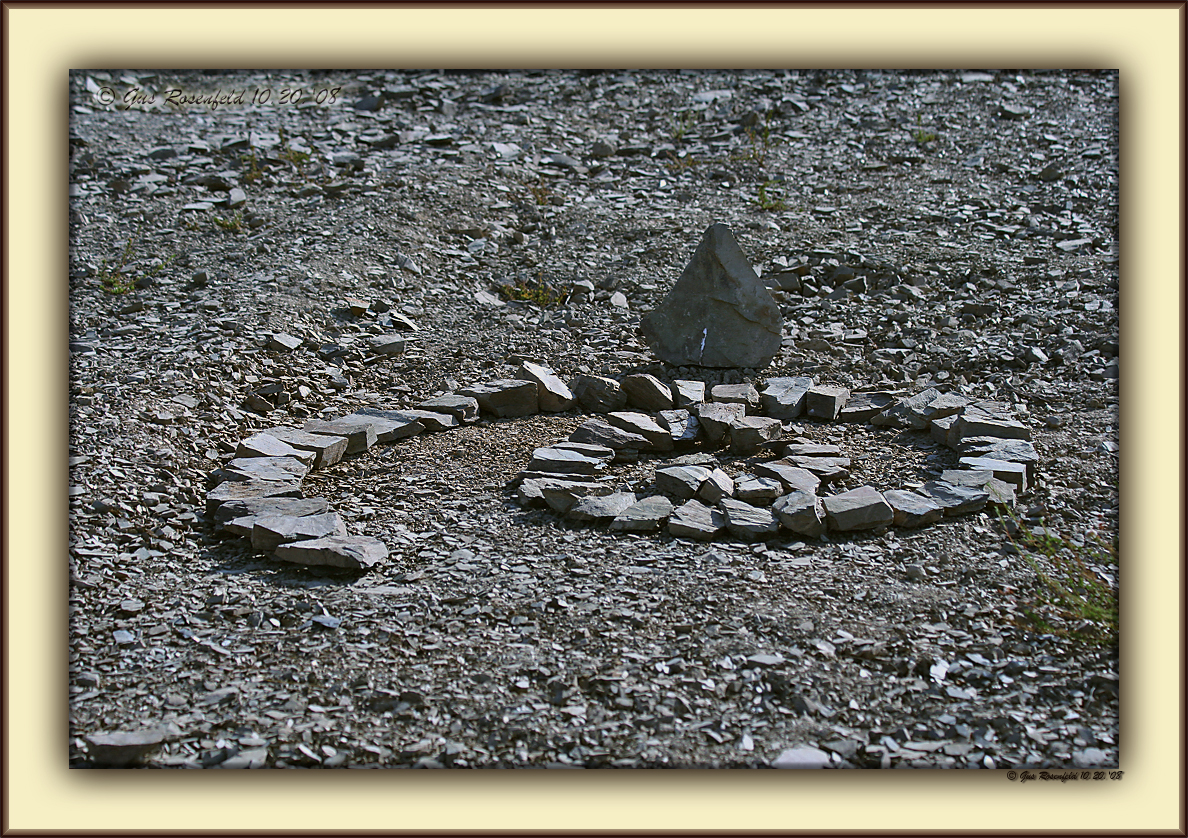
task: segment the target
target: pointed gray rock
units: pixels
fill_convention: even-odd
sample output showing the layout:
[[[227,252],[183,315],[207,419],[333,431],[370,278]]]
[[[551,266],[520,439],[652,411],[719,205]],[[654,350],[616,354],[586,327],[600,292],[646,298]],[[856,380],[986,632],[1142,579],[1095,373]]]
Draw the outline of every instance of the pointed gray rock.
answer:
[[[257,551],[270,552],[276,549],[280,544],[330,536],[347,536],[345,524],[336,512],[327,512],[318,515],[300,516],[278,516],[258,518],[254,523],[251,538],[252,548]]]
[[[530,362],[523,362],[518,372],[519,378],[537,383],[540,410],[547,412],[557,412],[566,410],[573,406],[576,400],[569,387],[549,368]]]
[[[914,428],[921,429],[927,427],[929,420],[922,420],[918,414],[930,403],[940,397],[940,391],[934,388],[929,388],[919,393],[905,398],[899,399],[880,413],[870,418],[870,424],[880,427],[901,428]],[[939,416],[934,418],[943,418]]]
[[[304,478],[309,473],[309,465],[291,457],[253,457],[236,459],[214,472],[213,477],[219,484],[227,479],[241,482],[252,480],[268,480],[290,482]]]
[[[894,513],[882,494],[870,486],[864,486],[841,494],[826,497],[822,499],[830,529],[840,531],[871,529],[892,524],[894,520]]]
[[[375,538],[363,536],[332,536],[328,537],[283,544],[277,547],[274,554],[278,559],[294,563],[317,566],[328,566],[354,570],[365,570],[382,562],[387,558],[388,551],[384,543]]]
[[[816,475],[822,482],[830,482],[848,477],[851,462],[849,458],[835,457],[791,456],[784,459],[796,467],[805,469]]]
[[[726,437],[730,430],[731,423],[745,415],[745,408],[742,404],[730,403],[715,403],[711,402],[702,404],[697,407],[697,414],[699,422],[710,442],[717,442]]]
[[[718,509],[707,506],[699,501],[692,499],[673,510],[668,522],[669,533],[675,537],[704,541],[711,540],[724,530],[726,523],[725,515]]]
[[[694,498],[697,494],[703,482],[709,477],[711,470],[701,466],[691,466],[679,465],[658,469],[655,474],[655,480],[656,486],[660,491],[674,496],[682,500]]]
[[[737,537],[747,540],[760,539],[775,535],[779,529],[779,521],[770,509],[758,507],[740,500],[724,497],[718,504],[725,516],[727,529]]]
[[[934,523],[944,517],[944,509],[932,500],[919,494],[903,490],[891,490],[882,494],[893,512],[893,523],[898,527],[915,528]]]
[[[814,386],[812,377],[780,377],[768,379],[760,396],[761,409],[765,415],[782,420],[796,418],[803,413],[806,393]]]
[[[865,392],[852,394],[837,416],[837,420],[844,423],[864,423],[870,421],[895,403],[895,396],[889,393],[879,392]]]
[[[672,393],[675,408],[691,408],[705,401],[706,393],[706,386],[704,382],[688,380],[678,380],[673,382]]]
[[[216,527],[236,534],[250,537],[254,521],[260,517],[283,516],[304,516],[325,513],[329,508],[327,500],[323,498],[309,498],[283,497],[281,498],[249,498],[228,501],[220,505],[215,514]]]
[[[799,443],[793,442],[781,446],[776,446],[782,453],[783,457],[842,457],[842,449],[838,445],[818,443]]]
[[[1013,484],[997,479],[991,471],[975,470],[943,470],[939,479],[954,485],[985,489],[989,495],[988,503],[1008,508],[1012,508],[1016,500],[1016,488]]]
[[[768,506],[784,492],[783,484],[776,478],[751,475],[745,475],[735,482],[734,498],[751,504],[761,506]]]
[[[987,457],[962,457],[959,462],[965,468],[978,471],[990,471],[993,477],[1001,481],[1014,485],[1019,492],[1025,492],[1028,487],[1028,468],[1026,464],[1006,461]]]
[[[391,413],[387,416],[380,416],[377,410],[366,408],[345,417],[341,421],[356,419],[362,422],[370,422],[374,427],[377,442],[388,443],[420,434],[424,430],[424,426],[419,420],[401,415],[396,415]]]
[[[992,437],[973,437],[959,441],[956,446],[958,452],[964,456],[987,457],[998,460],[1027,464],[1029,477],[1034,477],[1039,461],[1038,453],[1032,442],[1019,439],[1003,439]]]
[[[513,379],[502,379],[473,385],[459,391],[459,395],[475,398],[481,410],[499,417],[516,417],[536,414],[539,410],[538,385],[533,381],[525,381]]]
[[[580,375],[571,382],[570,388],[582,408],[587,412],[605,413],[623,409],[627,403],[627,396],[617,381],[607,378],[589,375]]]
[[[823,502],[814,492],[795,490],[777,499],[771,508],[784,527],[794,533],[815,538],[820,537],[826,531],[826,522]]]
[[[733,496],[735,488],[734,480],[724,471],[719,468],[714,468],[698,490],[697,497],[708,504],[716,505],[724,498],[729,498]]]
[[[245,438],[238,443],[235,454],[236,458],[263,457],[291,457],[308,463],[312,465],[317,459],[315,452],[302,449],[290,444],[267,432],[261,432]]]
[[[984,436],[1011,439],[1030,440],[1030,429],[1016,418],[1008,409],[1002,409],[981,404],[969,405],[959,416],[953,428],[957,439],[962,440],[972,437]]]
[[[397,439],[418,434],[425,431],[434,432],[450,429],[461,426],[462,420],[454,413],[419,408],[400,410],[388,410],[376,408],[363,408],[356,414],[392,424],[385,426],[384,441],[393,441]]]
[[[943,508],[946,517],[957,516],[979,511],[984,508],[989,499],[989,493],[983,488],[956,485],[940,480],[934,480],[925,484],[918,492],[931,499]]]
[[[779,481],[787,493],[796,490],[815,493],[821,481],[817,475],[788,461],[778,460],[755,463],[753,467],[757,475],[773,478]]]
[[[523,507],[538,507],[551,506],[550,499],[565,506],[563,498],[568,497],[576,499],[588,495],[607,495],[613,490],[609,484],[590,480],[586,477],[578,475],[547,474],[542,476],[522,476],[513,481],[516,493],[516,502]]]
[[[673,504],[665,496],[657,495],[640,500],[626,509],[611,522],[610,530],[628,532],[656,532],[666,522],[673,510]]]
[[[612,425],[630,433],[642,436],[649,441],[649,450],[663,452],[672,450],[675,445],[671,434],[666,428],[662,427],[650,416],[639,412],[623,411],[617,411],[606,414],[607,421]]]
[[[649,413],[654,413],[663,410],[673,409],[674,405],[671,391],[669,387],[650,374],[634,374],[624,377],[621,385],[626,396],[628,405],[632,406]]]
[[[667,429],[672,439],[674,446],[686,446],[695,443],[701,432],[700,423],[697,418],[684,409],[660,411],[656,416],[658,424]]]
[[[267,498],[301,498],[301,481],[286,482],[276,481],[251,480],[242,482],[234,481],[225,481],[207,493],[206,508],[208,516],[214,514],[219,507],[230,501]]]
[[[620,459],[650,448],[651,443],[643,436],[620,429],[601,419],[593,418],[584,423],[572,432],[569,438],[571,442],[597,445],[613,449],[616,453],[616,458]]]
[[[612,486],[608,483],[596,482],[574,483],[552,480],[542,480],[539,485],[545,503],[556,512],[565,514],[586,497],[603,497],[612,494]]]
[[[741,250],[729,228],[722,224],[714,224],[706,230],[690,261],[665,299],[641,320],[640,333],[659,359],[669,364],[711,367],[764,368],[770,363],[780,348],[782,336],[782,320],[779,308]]]
[[[615,450],[604,446],[568,441],[563,441],[550,446],[552,448],[575,451],[585,456],[608,463],[614,459],[615,455]]]
[[[578,451],[560,448],[538,448],[534,450],[532,459],[526,469],[530,471],[571,474],[594,475],[605,468],[605,459],[588,456]]]

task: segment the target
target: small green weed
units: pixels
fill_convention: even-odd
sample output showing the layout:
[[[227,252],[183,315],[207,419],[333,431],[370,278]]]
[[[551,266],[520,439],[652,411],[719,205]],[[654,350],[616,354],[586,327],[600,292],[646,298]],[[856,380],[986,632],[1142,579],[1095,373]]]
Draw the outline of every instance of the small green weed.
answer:
[[[917,128],[913,134],[913,138],[916,143],[921,146],[934,141],[937,139],[937,135],[933,132],[926,131],[922,128]]]
[[[696,120],[696,113],[692,110],[686,109],[677,114],[670,115],[669,119],[670,133],[673,141],[677,143],[682,142],[685,136],[695,124]]]
[[[259,179],[262,175],[263,171],[256,153],[255,149],[252,147],[248,153],[241,155],[240,159],[246,169],[243,175],[243,180],[248,183],[252,183]]]
[[[215,216],[213,219],[214,224],[223,230],[234,233],[239,233],[244,231],[243,211],[237,211],[229,217]]]
[[[732,159],[738,161],[747,161],[757,163],[761,168],[766,166],[768,155],[776,147],[781,144],[781,140],[777,135],[773,134],[771,125],[772,111],[765,115],[762,127],[758,129],[752,128],[745,129],[749,144],[745,151],[732,155]]]
[[[1036,532],[1021,525],[1011,516],[1020,536],[1018,543],[1012,535],[1010,541],[1035,573],[1039,583],[1035,599],[1023,607],[1023,614],[1034,627],[1044,632],[1065,636],[1075,634],[1103,645],[1116,645],[1118,638],[1118,602],[1116,589],[1093,571],[1091,565],[1117,565],[1117,549],[1093,532],[1079,545],[1061,538],[1044,526]]]
[[[690,155],[679,156],[670,151],[667,154],[669,158],[666,165],[669,170],[675,173],[690,170],[701,164],[702,161],[697,160]]]
[[[276,155],[277,158],[290,164],[300,172],[310,160],[310,155],[309,153],[292,149],[289,144],[283,127],[280,127],[279,132],[281,149]]]
[[[538,274],[537,280],[526,281],[519,279],[513,284],[506,283],[499,286],[499,294],[506,300],[531,303],[541,308],[553,308],[564,300],[565,294],[555,288]]]
[[[552,192],[544,182],[543,178],[540,178],[537,184],[529,184],[527,187],[535,202],[539,206],[543,206],[549,203]]]
[[[103,290],[112,295],[121,295],[130,292],[134,287],[134,280],[125,275],[125,270],[135,254],[135,239],[129,238],[120,254],[112,265],[105,258],[101,263],[98,275]]]
[[[786,204],[782,198],[768,195],[768,188],[773,186],[777,181],[769,179],[758,186],[758,192],[757,205],[760,210],[774,212],[782,211],[787,209]]]

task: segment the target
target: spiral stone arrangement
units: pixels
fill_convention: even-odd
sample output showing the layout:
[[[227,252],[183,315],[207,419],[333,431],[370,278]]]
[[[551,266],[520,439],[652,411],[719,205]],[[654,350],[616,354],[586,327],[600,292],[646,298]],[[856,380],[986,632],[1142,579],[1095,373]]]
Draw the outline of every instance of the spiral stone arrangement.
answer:
[[[377,445],[475,422],[480,416],[515,417],[580,408],[592,416],[563,442],[535,450],[527,467],[508,484],[521,507],[548,507],[570,522],[637,534],[666,531],[674,537],[703,540],[726,536],[744,540],[767,540],[785,532],[805,537],[894,526],[912,528],[983,509],[988,504],[1009,507],[1034,481],[1038,458],[1027,428],[1004,403],[978,401],[930,388],[908,397],[819,384],[807,377],[768,377],[759,391],[752,383],[715,385],[708,390],[702,381],[676,380],[669,385],[648,374],[627,375],[620,380],[582,374],[566,386],[547,366],[524,362],[514,378],[479,383],[404,410],[365,409],[336,419],[307,421],[302,428],[274,427],[254,434],[238,443],[235,458],[211,476],[216,485],[207,495],[207,510],[222,531],[250,538],[253,548],[289,562],[364,570],[387,559],[387,547],[375,537],[348,535],[343,521],[326,499],[302,497],[301,480],[310,472]],[[919,487],[881,492],[869,485],[838,493],[828,493],[829,484],[850,476],[851,462],[839,447],[784,437],[788,421],[802,419],[820,422],[865,423],[878,427],[921,430],[960,454],[960,466]],[[613,466],[645,457],[671,457],[654,472],[654,491],[639,493],[617,486]],[[709,448],[747,457],[753,473],[730,477]],[[771,460],[752,457],[764,451],[776,455]]]

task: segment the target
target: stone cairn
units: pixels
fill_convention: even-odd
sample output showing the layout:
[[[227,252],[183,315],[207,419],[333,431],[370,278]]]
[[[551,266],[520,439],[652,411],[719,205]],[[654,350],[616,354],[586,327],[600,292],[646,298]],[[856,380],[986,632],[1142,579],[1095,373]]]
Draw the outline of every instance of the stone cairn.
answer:
[[[477,422],[481,414],[508,418],[580,408],[593,415],[563,442],[535,450],[526,468],[507,485],[521,507],[548,507],[575,524],[608,525],[611,531],[654,534],[665,528],[674,537],[707,541],[726,533],[741,540],[768,540],[784,531],[811,539],[835,532],[919,527],[994,505],[1008,508],[1034,481],[1038,458],[1027,428],[1005,404],[973,400],[931,388],[907,397],[819,384],[809,377],[769,377],[760,392],[752,383],[717,385],[707,394],[704,381],[674,380],[671,386],[646,373],[617,379],[582,374],[567,385],[546,366],[523,362],[515,378],[487,381],[423,402],[411,410],[366,409],[332,420],[310,420],[302,428],[274,427],[239,441],[234,459],[215,472],[205,506],[217,529],[249,538],[254,549],[288,562],[363,570],[386,560],[388,548],[374,537],[348,535],[344,522],[324,498],[303,498],[300,482],[309,472],[384,443]],[[641,322],[641,331],[661,361],[702,366],[766,366],[779,348],[781,315],[726,227],[713,224],[668,297]],[[801,419],[919,430],[961,454],[960,466],[919,487],[881,492],[868,485],[835,494],[820,493],[822,486],[849,476],[851,464],[839,447],[783,438],[786,421]],[[616,487],[611,464],[638,460],[641,455],[673,457],[654,472],[654,492],[642,495]],[[725,448],[738,458],[771,451],[776,459],[751,459],[751,473],[732,478],[709,451],[679,454],[697,446]]]

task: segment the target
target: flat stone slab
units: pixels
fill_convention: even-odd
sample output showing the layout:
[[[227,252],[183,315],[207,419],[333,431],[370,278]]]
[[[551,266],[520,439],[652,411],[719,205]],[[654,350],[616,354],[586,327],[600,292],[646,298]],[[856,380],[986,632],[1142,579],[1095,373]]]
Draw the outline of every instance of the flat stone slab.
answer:
[[[745,406],[735,403],[715,403],[711,402],[698,405],[697,410],[697,415],[699,422],[710,442],[716,442],[722,439],[729,433],[731,422],[745,416]]]
[[[929,388],[913,395],[898,399],[884,410],[870,419],[871,424],[879,427],[902,428],[922,428],[927,427],[928,421],[919,419],[915,412],[923,408],[941,395],[940,391],[935,388]]]
[[[326,512],[329,508],[328,501],[324,498],[272,497],[259,497],[226,501],[219,506],[214,517],[217,527],[239,535],[250,536],[255,518],[281,515],[298,516],[313,515]]]
[[[393,423],[409,423],[403,430],[406,437],[425,432],[438,432],[459,427],[463,421],[454,413],[419,408],[396,410],[388,410],[376,408],[365,408],[356,412],[360,415]]]
[[[690,465],[686,466],[678,465],[655,470],[655,485],[660,491],[674,496],[681,500],[695,498],[701,486],[711,473],[711,469],[701,466]]]
[[[343,437],[348,441],[347,454],[359,453],[367,450],[378,442],[377,423],[374,418],[356,416],[350,419],[322,420],[309,420],[302,428],[311,433]]]
[[[706,387],[705,382],[689,380],[675,380],[671,389],[675,408],[692,408],[706,400]]]
[[[822,419],[829,421],[835,420],[849,398],[850,392],[848,388],[831,386],[817,385],[807,391],[805,398],[805,411],[808,417]]]
[[[989,499],[989,494],[986,490],[973,487],[954,485],[945,481],[935,480],[927,483],[918,491],[942,507],[947,518],[977,512],[984,508]]]
[[[237,446],[235,454],[236,458],[264,457],[291,457],[313,465],[317,458],[312,451],[302,449],[290,444],[267,432],[260,432],[252,435],[240,441]]]
[[[803,414],[807,392],[815,385],[813,379],[808,377],[777,377],[768,379],[760,396],[761,409],[764,415],[783,420],[796,418]]]
[[[775,418],[760,416],[743,416],[730,421],[729,430],[732,453],[743,455],[753,453],[759,450],[761,446],[779,438],[782,433],[782,425],[781,420]]]
[[[720,510],[706,505],[694,498],[674,509],[668,521],[668,532],[675,537],[704,541],[712,540],[724,530],[726,525],[726,517]]]
[[[389,443],[420,434],[425,430],[425,426],[417,419],[404,416],[380,416],[378,410],[370,408],[364,408],[337,421],[356,420],[360,422],[369,422],[373,424],[377,442],[384,443]]]
[[[850,458],[838,457],[790,456],[783,459],[797,467],[807,470],[816,475],[824,482],[830,482],[848,477],[851,463]]]
[[[314,454],[313,468],[317,469],[333,465],[341,460],[346,453],[348,442],[346,438],[315,434],[300,429],[285,427],[274,427],[261,432],[266,435],[271,436],[299,450],[308,451]]]
[[[815,493],[822,480],[810,471],[787,461],[777,460],[773,461],[754,463],[753,469],[757,475],[773,478],[779,481],[787,492],[797,490]]]
[[[865,392],[852,394],[837,416],[837,420],[844,423],[854,423],[859,424],[868,422],[881,413],[894,403],[896,399],[893,394],[882,392]]]
[[[518,372],[518,377],[535,382],[538,387],[539,410],[549,412],[557,412],[567,410],[575,404],[576,400],[570,388],[556,375],[552,369],[530,362],[523,362]]]
[[[534,471],[573,474],[593,475],[604,469],[607,461],[603,458],[588,456],[578,451],[561,448],[538,448],[534,450],[532,459],[528,465],[526,470]]]
[[[722,468],[713,468],[697,492],[697,498],[711,505],[719,503],[722,499],[733,497],[735,489],[734,480]]]
[[[628,405],[632,406],[649,413],[653,413],[674,408],[672,393],[669,387],[650,374],[634,374],[624,377],[621,383],[622,389],[626,396]]]
[[[997,479],[992,471],[978,470],[954,470],[944,470],[941,474],[940,479],[953,485],[966,486],[985,489],[989,495],[989,503],[1011,509],[1016,501],[1016,488],[1013,484]]]
[[[171,738],[170,732],[164,728],[156,727],[142,730],[87,734],[83,737],[91,761],[99,765],[113,767],[123,767],[137,763]]]
[[[1028,474],[1033,478],[1039,462],[1039,455],[1033,443],[1023,439],[1004,439],[993,437],[973,437],[959,441],[955,449],[962,455],[978,457],[987,457],[998,460],[1023,463],[1028,466]]]
[[[772,502],[784,493],[784,487],[781,481],[775,478],[752,475],[742,475],[735,483],[734,498],[757,506],[770,506]]]
[[[1030,440],[1030,429],[1015,417],[1009,407],[995,403],[980,402],[967,406],[958,417],[953,429],[958,441],[971,437],[984,436],[1008,439]]]
[[[580,499],[565,513],[567,518],[579,523],[603,524],[619,516],[638,501],[638,497],[635,493],[625,492],[618,492],[602,496],[587,496]]]
[[[345,524],[336,512],[326,512],[320,514],[304,516],[282,516],[260,517],[255,520],[251,535],[251,543],[254,550],[271,553],[279,544],[331,536],[347,536]]]
[[[292,457],[251,457],[235,459],[213,473],[214,479],[220,483],[226,480],[242,482],[253,480],[265,480],[290,482],[304,478],[311,469],[308,464]]]
[[[668,430],[674,446],[678,447],[695,444],[701,434],[701,428],[699,420],[687,410],[683,409],[664,410],[656,414],[657,423]]]
[[[568,441],[563,441],[550,446],[552,448],[575,451],[585,456],[603,461],[609,463],[614,459],[615,455],[614,449],[604,446]]]
[[[752,384],[747,383],[741,384],[724,384],[714,386],[711,390],[712,401],[722,403],[734,403],[743,404],[746,408],[748,413],[752,413],[758,408],[760,400],[759,393]]]
[[[513,379],[500,379],[470,386],[459,391],[459,395],[475,398],[481,410],[498,417],[513,417],[533,415],[539,412],[538,388],[536,382]]]
[[[668,519],[673,510],[673,504],[665,496],[657,495],[639,500],[626,509],[611,522],[610,529],[616,531],[642,533],[648,533],[658,531]]]
[[[549,497],[553,497],[555,503],[564,496],[575,497],[583,497],[590,494],[601,495],[609,494],[613,489],[609,484],[586,479],[579,475],[567,477],[560,475],[550,475],[543,477],[530,476],[519,480],[515,487],[517,504],[524,507],[539,507],[550,506]]]
[[[818,538],[826,532],[826,521],[823,503],[815,493],[810,491],[794,490],[774,501],[772,509],[782,525],[791,532],[809,537]]]
[[[601,419],[594,418],[587,421],[573,431],[568,440],[572,442],[591,444],[613,449],[619,457],[628,452],[635,453],[650,448],[650,442],[643,436],[620,429]]]
[[[715,223],[706,230],[691,259],[669,293],[657,307],[641,319],[639,332],[659,360],[677,366],[688,365],[708,367],[763,368],[770,363],[780,348],[782,336],[782,320],[779,307],[750,264],[728,227]]]
[[[779,530],[779,522],[772,510],[755,506],[740,500],[724,497],[718,504],[726,519],[726,528],[737,537],[747,540],[761,539],[777,534]]]
[[[282,544],[276,548],[274,555],[281,560],[294,563],[315,566],[327,566],[355,570],[365,570],[385,561],[389,551],[383,542],[375,538],[364,536],[331,536],[328,537]]]
[[[206,502],[207,515],[214,514],[219,507],[229,501],[265,498],[280,498],[284,497],[299,498],[301,494],[301,484],[299,480],[290,483],[279,481],[250,480],[241,482],[237,481],[225,481],[207,493]]]
[[[840,494],[822,498],[829,528],[838,531],[849,531],[876,528],[892,524],[894,520],[893,510],[880,492],[870,486],[864,486]]]
[[[273,351],[285,352],[289,352],[298,348],[303,344],[303,340],[295,336],[284,333],[275,333],[269,336],[267,343],[266,348]]]
[[[917,493],[904,490],[890,490],[882,494],[893,511],[895,527],[916,528],[940,521],[944,516],[944,509],[933,500]]]
[[[627,396],[617,381],[607,378],[589,375],[580,375],[571,382],[571,390],[583,409],[589,412],[604,413],[623,409],[627,403]]]
[[[478,420],[479,414],[479,405],[477,400],[472,397],[455,394],[448,394],[430,399],[417,405],[417,409],[437,414],[447,414],[453,416],[463,423],[470,423]]]
[[[643,413],[627,411],[617,411],[606,414],[606,419],[608,423],[629,433],[644,437],[649,443],[648,450],[663,452],[672,450],[675,445],[671,434],[667,428],[662,427],[650,416]]]
[[[542,496],[547,506],[559,513],[564,514],[586,497],[599,497],[611,495],[613,487],[610,483],[600,482],[569,482],[545,479],[540,481],[539,485]]]
[[[808,443],[788,443],[781,446],[774,446],[781,451],[783,457],[843,457],[843,452],[840,446],[830,444]]]
[[[1028,487],[1028,467],[1025,463],[1010,462],[988,457],[961,457],[959,463],[965,468],[976,471],[988,471],[992,473],[993,477],[1004,482],[1014,485],[1019,492],[1025,492]]]
[[[831,761],[829,755],[825,752],[816,748],[808,747],[800,747],[785,750],[773,761],[773,769],[826,769],[831,767]]]

